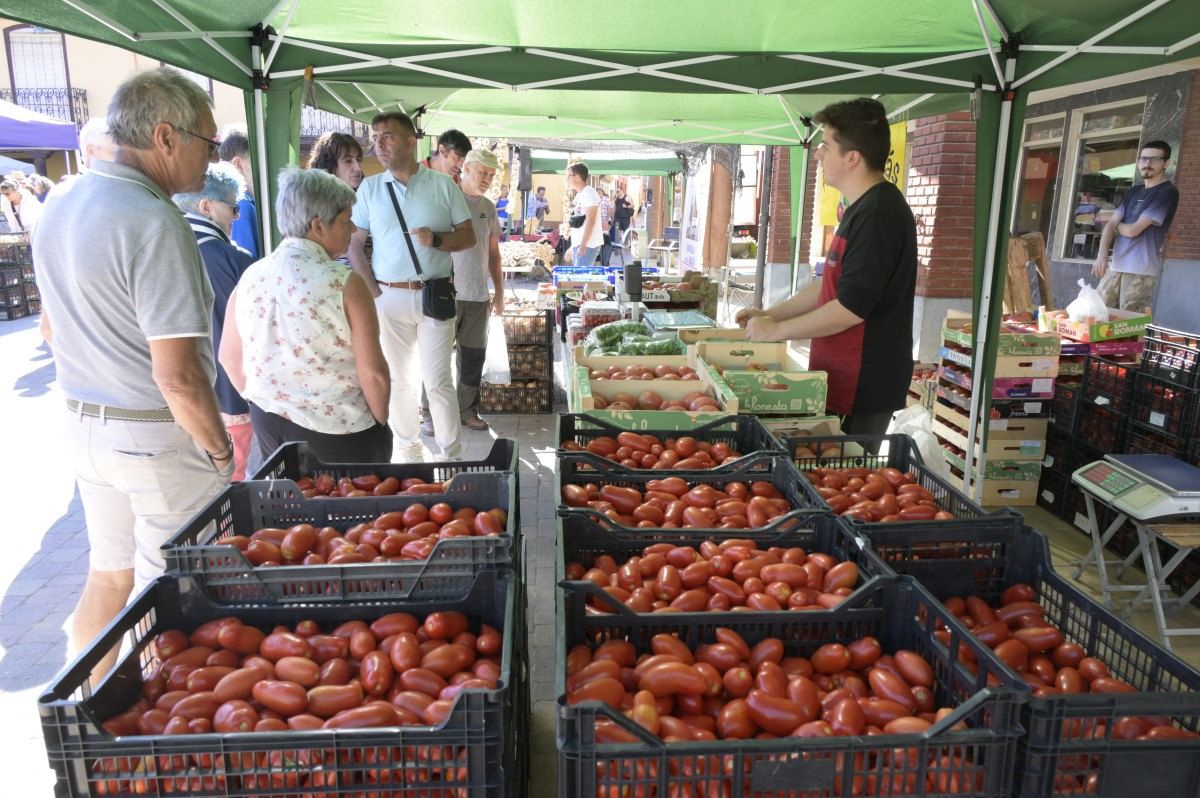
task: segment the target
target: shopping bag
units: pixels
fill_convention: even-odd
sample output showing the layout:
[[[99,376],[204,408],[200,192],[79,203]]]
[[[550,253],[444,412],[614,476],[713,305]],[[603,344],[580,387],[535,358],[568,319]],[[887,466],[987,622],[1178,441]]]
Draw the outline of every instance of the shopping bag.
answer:
[[[1087,283],[1082,277],[1078,282],[1081,288],[1079,294],[1066,308],[1068,316],[1071,321],[1082,322],[1103,321],[1108,319],[1108,310],[1101,294]]]
[[[491,315],[488,322],[489,325],[482,380],[491,384],[509,384],[511,380],[511,375],[503,322],[503,317]]]

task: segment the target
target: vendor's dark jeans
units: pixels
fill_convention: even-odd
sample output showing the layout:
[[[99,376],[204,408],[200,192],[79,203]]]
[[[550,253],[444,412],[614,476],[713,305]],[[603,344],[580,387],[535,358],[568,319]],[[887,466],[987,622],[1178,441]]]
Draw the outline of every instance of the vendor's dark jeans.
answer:
[[[846,415],[842,417],[842,433],[848,435],[879,436],[885,435],[895,411],[884,411],[886,412]],[[878,454],[880,441],[873,444],[865,444],[863,448],[872,454]]]
[[[251,421],[262,459],[268,458],[282,443],[293,441],[306,441],[320,460],[329,463],[387,463],[391,461],[394,437],[388,424],[377,424],[359,432],[341,435],[316,432],[294,423],[276,414],[265,411],[250,403]]]

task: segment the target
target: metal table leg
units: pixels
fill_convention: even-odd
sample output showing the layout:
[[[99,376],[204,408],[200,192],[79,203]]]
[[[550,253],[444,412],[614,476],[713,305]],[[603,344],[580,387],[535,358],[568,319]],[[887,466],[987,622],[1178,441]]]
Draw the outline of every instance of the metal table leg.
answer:
[[[1087,510],[1087,525],[1089,534],[1092,539],[1092,550],[1077,563],[1073,576],[1078,581],[1093,559],[1096,563],[1098,578],[1103,602],[1106,608],[1113,609],[1113,592],[1142,591],[1142,586],[1127,586],[1110,584],[1106,565],[1111,561],[1105,559],[1105,546],[1128,517],[1124,514],[1119,514],[1102,535],[1099,531],[1095,508],[1095,500],[1091,493],[1084,491],[1084,497]],[[1122,564],[1119,575],[1129,561],[1128,557]],[[1137,552],[1133,556],[1136,560]]]

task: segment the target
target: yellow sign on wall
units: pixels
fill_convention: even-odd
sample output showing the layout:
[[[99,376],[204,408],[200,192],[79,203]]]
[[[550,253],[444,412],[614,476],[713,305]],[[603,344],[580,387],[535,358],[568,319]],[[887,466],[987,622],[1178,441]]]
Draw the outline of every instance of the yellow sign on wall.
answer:
[[[904,192],[907,169],[905,158],[906,148],[907,122],[898,122],[890,125],[891,148],[884,169],[884,177]],[[840,219],[839,207],[842,203],[843,198],[840,192],[825,183],[822,170],[818,170],[817,192],[819,221],[822,226],[836,226]]]

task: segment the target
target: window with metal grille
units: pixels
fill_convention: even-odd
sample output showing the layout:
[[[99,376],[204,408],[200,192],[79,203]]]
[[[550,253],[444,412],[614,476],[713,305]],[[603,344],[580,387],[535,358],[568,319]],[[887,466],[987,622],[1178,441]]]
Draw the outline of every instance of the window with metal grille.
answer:
[[[13,87],[17,89],[36,88],[69,88],[63,34],[32,26],[10,28],[6,32],[9,58]]]

